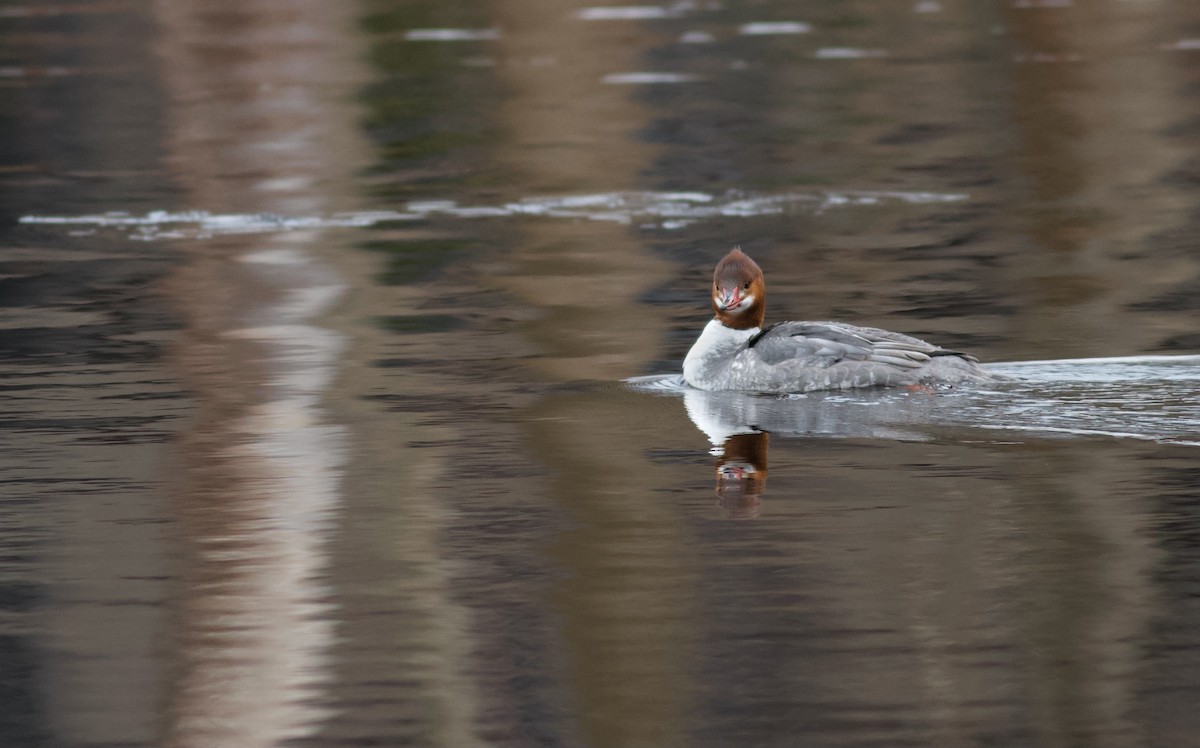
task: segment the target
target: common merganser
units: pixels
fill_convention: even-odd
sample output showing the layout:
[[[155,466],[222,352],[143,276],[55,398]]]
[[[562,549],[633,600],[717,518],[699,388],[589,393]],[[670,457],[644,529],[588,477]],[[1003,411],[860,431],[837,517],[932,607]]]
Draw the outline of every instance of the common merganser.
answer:
[[[983,369],[973,356],[937,347],[919,339],[889,331],[835,322],[782,321],[763,329],[765,310],[765,285],[762,270],[749,256],[736,247],[715,266],[712,289],[714,315],[684,359],[683,374],[688,385],[703,390],[734,390],[779,393],[880,386],[906,386],[986,381],[1000,378]]]

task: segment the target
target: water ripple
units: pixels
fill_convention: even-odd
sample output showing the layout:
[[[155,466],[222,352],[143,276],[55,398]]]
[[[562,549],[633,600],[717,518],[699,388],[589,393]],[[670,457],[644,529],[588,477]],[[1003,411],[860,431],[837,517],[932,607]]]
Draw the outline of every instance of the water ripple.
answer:
[[[652,394],[684,397],[691,420],[717,445],[733,434],[766,431],[783,435],[862,436],[890,439],[924,440],[944,426],[1039,435],[1097,436],[1193,446],[1200,444],[1200,355],[1179,356],[1142,356],[1001,363],[989,368],[1013,379],[990,387],[968,387],[941,392],[935,396],[892,389],[821,392],[779,396],[732,392],[707,393],[689,388],[678,374],[648,376],[625,380],[632,388]]]
[[[81,229],[115,228],[128,230],[133,239],[148,240],[183,238],[207,238],[220,235],[274,233],[345,227],[368,227],[388,222],[418,221],[441,216],[464,219],[490,219],[512,217],[535,217],[637,224],[643,228],[675,229],[708,219],[733,217],[744,218],[799,212],[818,214],[827,210],[891,204],[924,204],[968,201],[968,194],[918,191],[831,190],[769,194],[732,191],[726,193],[629,191],[529,198],[493,205],[464,205],[452,200],[412,201],[402,210],[344,212],[325,215],[289,216],[274,214],[216,214],[201,210],[175,211],[153,211],[140,215],[120,212],[80,215],[25,215],[19,221],[24,224],[72,226]]]

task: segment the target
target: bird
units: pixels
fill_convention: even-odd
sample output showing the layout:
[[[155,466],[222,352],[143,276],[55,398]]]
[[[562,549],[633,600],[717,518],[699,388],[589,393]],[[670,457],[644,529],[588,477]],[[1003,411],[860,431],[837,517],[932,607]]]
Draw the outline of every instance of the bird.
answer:
[[[703,390],[732,390],[771,393],[799,393],[822,390],[874,387],[923,387],[987,381],[1001,378],[982,367],[973,355],[939,347],[909,335],[834,321],[784,321],[764,327],[766,298],[764,275],[757,263],[736,246],[715,265],[710,297],[715,316],[709,321],[683,360],[683,378],[689,386]]]

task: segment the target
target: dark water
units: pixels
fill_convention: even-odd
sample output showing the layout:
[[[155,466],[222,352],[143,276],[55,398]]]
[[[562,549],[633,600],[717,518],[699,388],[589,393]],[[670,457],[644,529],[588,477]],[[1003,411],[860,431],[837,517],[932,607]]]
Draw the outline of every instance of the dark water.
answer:
[[[1200,6],[1189,2],[696,2],[620,7],[529,0],[46,2],[0,6],[0,747],[24,746],[1189,746],[1200,736],[1200,301]],[[995,386],[939,392],[818,393],[786,398],[684,391],[674,377],[705,316],[711,264],[737,242],[767,270],[771,319],[832,318],[896,329],[976,353],[1013,379]]]

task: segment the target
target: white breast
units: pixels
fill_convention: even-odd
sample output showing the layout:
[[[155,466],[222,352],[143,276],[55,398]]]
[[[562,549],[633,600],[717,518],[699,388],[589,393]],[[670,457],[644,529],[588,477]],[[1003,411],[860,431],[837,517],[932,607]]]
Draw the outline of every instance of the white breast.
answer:
[[[745,330],[736,330],[725,326],[719,320],[714,318],[706,326],[684,360],[683,367],[684,378],[691,386],[705,390],[722,388],[721,381],[738,353],[746,348],[748,340],[761,330],[757,327]]]

